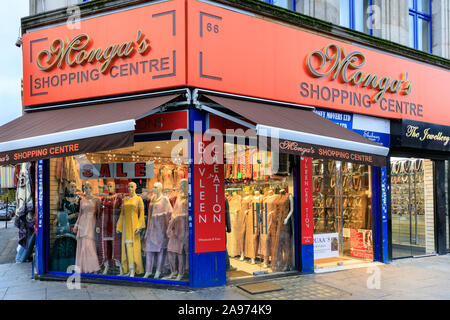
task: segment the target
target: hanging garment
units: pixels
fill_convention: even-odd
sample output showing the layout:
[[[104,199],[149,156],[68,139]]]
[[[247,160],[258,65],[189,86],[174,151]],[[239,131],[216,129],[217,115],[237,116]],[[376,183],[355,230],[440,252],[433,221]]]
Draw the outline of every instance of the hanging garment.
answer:
[[[77,232],[76,267],[77,265],[83,273],[91,273],[100,270],[95,241],[95,230],[97,217],[100,211],[101,200],[97,198],[85,198],[80,201],[80,210],[78,219],[75,225]]]
[[[275,215],[276,207],[276,202],[280,196],[276,195],[273,195],[265,198],[264,203],[264,207],[266,216],[266,220],[263,221],[264,225],[263,231],[265,231],[261,233],[261,250],[264,257],[265,262],[267,265],[269,261],[269,257],[271,254],[271,243],[274,232],[273,228],[274,224],[272,222],[276,214]]]
[[[242,198],[239,194],[234,194],[230,197],[229,202],[230,216],[231,232],[227,234],[227,245],[229,256],[233,257],[241,254],[243,247],[243,243],[245,228],[245,215],[242,214],[241,205]]]
[[[62,208],[61,206],[62,211],[64,211],[68,213],[68,217],[70,226],[73,226],[77,220],[79,211],[80,209],[80,198],[78,195],[72,194],[67,194],[67,196],[63,199],[61,203]]]
[[[254,258],[253,249],[253,228],[252,213],[251,206],[252,202],[252,198],[251,196],[247,196],[242,199],[242,203],[241,207],[244,215],[245,215],[245,219],[243,219],[245,222],[244,248],[244,256],[250,258]]]
[[[276,212],[276,219],[272,219],[273,227],[275,234],[272,238],[272,267],[273,271],[282,271],[291,266],[292,255],[291,252],[291,239],[292,235],[291,224],[289,223],[285,225],[284,222],[288,216],[291,209],[290,206],[290,198],[289,193],[285,192],[280,194],[278,198],[275,202]]]
[[[163,196],[157,201],[152,201],[149,206],[148,218],[147,225],[147,229],[145,237],[145,252],[159,252],[163,249],[166,249],[168,244],[167,229],[171,217],[172,211],[172,207],[168,198]]]
[[[139,274],[144,272],[142,260],[140,232],[136,233],[136,231],[141,230],[145,228],[144,204],[141,197],[136,195],[131,197],[127,197],[123,199],[121,209],[119,220],[117,222],[116,230],[122,233],[121,242],[121,259],[122,269],[124,273],[129,272],[129,267],[135,267],[135,271]]]
[[[32,182],[30,172],[31,163],[22,163],[20,166],[20,170],[17,188],[16,191],[16,201],[17,205],[15,215],[14,225],[19,229],[19,238],[18,242],[22,247],[27,248],[27,244],[29,239],[34,232],[34,227],[35,219],[33,197],[31,187]]]
[[[167,166],[163,167],[161,171],[163,188],[166,189],[170,189],[174,188],[174,184],[173,169],[170,167]]]
[[[120,214],[122,200],[119,194],[110,194],[102,199],[100,214],[97,220],[97,226],[100,230],[99,237],[99,253],[98,253],[100,265],[103,266],[106,262],[110,266],[120,266],[121,256],[120,234],[116,233],[116,224]],[[108,262],[115,262],[112,264]]]
[[[263,206],[263,196],[261,195],[259,196],[254,196],[252,203],[252,211],[251,213],[253,229],[252,228],[253,234],[253,246],[254,252],[252,257],[258,256],[261,252],[262,247],[261,244],[261,236],[263,233],[267,233],[267,227],[264,223],[264,218],[268,218]]]

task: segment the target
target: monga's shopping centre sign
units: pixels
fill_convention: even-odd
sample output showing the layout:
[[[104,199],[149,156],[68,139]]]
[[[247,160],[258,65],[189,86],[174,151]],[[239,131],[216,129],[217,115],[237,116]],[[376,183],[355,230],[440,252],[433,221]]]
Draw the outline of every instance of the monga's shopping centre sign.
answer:
[[[102,16],[80,20],[81,29],[71,29],[61,25],[24,33],[23,57],[24,77],[24,104],[28,107],[92,98],[186,86],[333,109],[387,118],[406,119],[450,126],[450,113],[447,109],[450,98],[450,90],[443,90],[442,84],[450,83],[450,74],[448,70],[334,38],[262,18],[249,12],[242,12],[197,0],[173,0],[164,2],[151,2],[142,6]]]

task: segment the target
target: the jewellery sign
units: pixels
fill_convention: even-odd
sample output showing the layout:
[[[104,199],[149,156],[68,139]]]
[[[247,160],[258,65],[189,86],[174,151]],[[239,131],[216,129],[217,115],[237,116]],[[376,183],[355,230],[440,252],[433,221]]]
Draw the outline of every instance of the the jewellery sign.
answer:
[[[423,149],[422,150],[450,151],[450,126],[441,126],[429,123],[418,122],[412,121],[404,120],[400,122],[392,123],[391,131],[392,137],[392,145],[395,146]]]
[[[81,19],[79,28],[70,28],[66,24],[25,33],[23,43],[24,105],[29,106],[54,103],[104,96],[130,93],[183,85],[185,81],[185,26],[184,1],[176,0],[160,3],[148,3],[148,5],[98,17]]]
[[[283,23],[278,23],[272,19],[266,19],[248,12],[227,9],[212,2],[188,0],[188,54],[189,64],[188,85],[195,87],[319,107],[369,115],[385,118],[405,119],[450,125],[450,115],[447,101],[450,101],[450,90],[445,90],[441,84],[450,83],[450,72],[445,69],[407,59],[400,56],[336,39]]]

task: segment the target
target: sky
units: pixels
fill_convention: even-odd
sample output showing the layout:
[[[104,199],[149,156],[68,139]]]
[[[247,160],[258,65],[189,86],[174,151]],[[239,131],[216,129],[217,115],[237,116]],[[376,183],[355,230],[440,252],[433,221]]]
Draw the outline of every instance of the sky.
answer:
[[[0,126],[22,115],[21,94],[22,62],[22,49],[15,46],[19,34],[20,24],[20,18],[29,15],[29,0],[17,0],[15,1],[8,1],[8,5],[3,8],[0,12],[0,38],[2,42],[0,46],[0,59],[1,63],[0,74]]]

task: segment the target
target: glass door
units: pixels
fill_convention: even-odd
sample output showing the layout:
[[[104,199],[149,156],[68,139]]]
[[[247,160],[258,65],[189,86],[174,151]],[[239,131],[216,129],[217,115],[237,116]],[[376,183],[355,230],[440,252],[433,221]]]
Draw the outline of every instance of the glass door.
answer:
[[[399,258],[411,256],[419,256],[434,252],[434,220],[433,197],[433,166],[432,161],[423,159],[401,158],[391,158],[391,202],[392,224],[392,252],[393,258]]]

